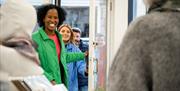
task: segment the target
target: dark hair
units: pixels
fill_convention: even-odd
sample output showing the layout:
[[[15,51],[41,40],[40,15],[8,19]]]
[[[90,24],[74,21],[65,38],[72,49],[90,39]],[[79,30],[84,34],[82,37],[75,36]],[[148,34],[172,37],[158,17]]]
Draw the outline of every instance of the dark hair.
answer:
[[[74,27],[72,28],[73,32],[75,32],[81,34],[81,30],[78,28]]]
[[[56,9],[58,13],[59,21],[58,26],[60,26],[66,18],[66,14],[67,15],[64,9],[55,5],[51,4],[44,4],[46,5],[42,5],[38,7],[37,8],[37,17],[38,23],[40,27],[45,26],[44,22],[43,21],[43,20],[45,17],[47,13],[50,9]]]
[[[151,0],[151,4],[152,3],[149,8],[148,12],[150,12],[150,11],[155,9],[160,8],[168,1],[170,0]]]

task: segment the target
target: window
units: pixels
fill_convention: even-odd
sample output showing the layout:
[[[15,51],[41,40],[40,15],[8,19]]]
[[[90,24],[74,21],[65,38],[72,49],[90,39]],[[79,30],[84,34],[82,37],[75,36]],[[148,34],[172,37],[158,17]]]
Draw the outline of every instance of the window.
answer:
[[[128,23],[129,23],[134,19],[138,17],[146,14],[146,10],[143,0],[129,0],[128,11]]]
[[[80,28],[82,33],[81,32],[81,37],[89,37],[89,7],[87,6],[85,7],[62,7],[66,10],[67,14],[66,21],[63,23],[66,23],[70,25],[71,27],[75,27]]]

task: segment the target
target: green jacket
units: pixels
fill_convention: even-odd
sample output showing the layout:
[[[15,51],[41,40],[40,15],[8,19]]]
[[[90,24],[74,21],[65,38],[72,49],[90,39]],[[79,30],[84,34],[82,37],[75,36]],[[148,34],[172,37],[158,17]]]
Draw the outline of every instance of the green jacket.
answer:
[[[54,41],[50,39],[46,33],[44,32],[43,28],[39,28],[38,31],[37,31],[32,34],[32,38],[38,46],[36,49],[36,50],[38,53],[41,64],[41,66],[44,70],[45,71],[44,74],[48,79],[49,81],[56,80],[54,81],[58,84],[64,83],[67,88],[68,84],[67,86],[68,83],[67,66],[67,63],[72,62],[73,62],[84,59],[84,54],[82,53],[67,53],[63,42],[62,40],[62,36],[56,31],[55,32],[59,39],[61,47],[60,64],[58,61],[58,57],[56,51],[56,49]]]

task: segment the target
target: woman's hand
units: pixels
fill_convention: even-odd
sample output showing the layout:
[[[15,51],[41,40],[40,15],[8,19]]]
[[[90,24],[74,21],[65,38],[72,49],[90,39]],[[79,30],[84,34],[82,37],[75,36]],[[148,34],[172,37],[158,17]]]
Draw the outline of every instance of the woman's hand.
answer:
[[[89,52],[87,51],[84,52],[85,57],[87,57],[89,54]]]

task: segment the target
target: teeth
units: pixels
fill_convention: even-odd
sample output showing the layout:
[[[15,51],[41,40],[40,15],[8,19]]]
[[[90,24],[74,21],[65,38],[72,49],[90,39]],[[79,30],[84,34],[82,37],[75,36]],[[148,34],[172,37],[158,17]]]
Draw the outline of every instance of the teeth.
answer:
[[[54,27],[56,25],[54,24],[50,24],[51,27]]]

